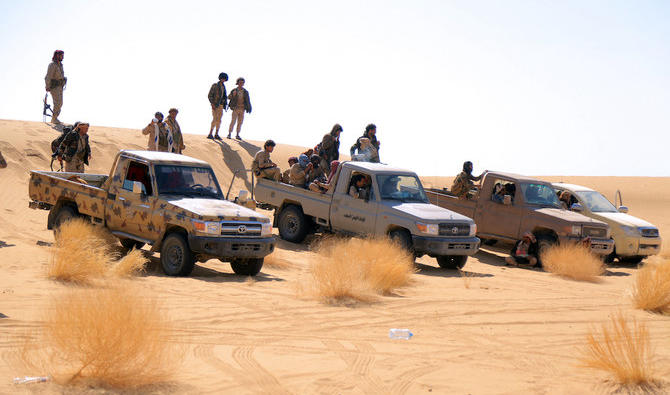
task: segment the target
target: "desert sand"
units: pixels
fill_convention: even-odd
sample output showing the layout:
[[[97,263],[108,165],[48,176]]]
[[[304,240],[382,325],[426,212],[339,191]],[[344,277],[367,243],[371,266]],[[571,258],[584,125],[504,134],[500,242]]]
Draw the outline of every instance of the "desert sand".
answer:
[[[580,368],[578,358],[589,329],[607,320],[617,310],[648,324],[659,367],[667,380],[670,361],[670,318],[632,309],[629,294],[636,268],[611,266],[598,283],[570,281],[542,271],[504,267],[504,248],[485,248],[468,261],[464,269],[465,279],[457,272],[441,270],[432,257],[417,258],[413,284],[391,296],[381,296],[376,303],[336,307],[298,296],[296,288],[305,270],[316,257],[309,246],[279,241],[276,256],[296,265],[285,270],[265,266],[254,282],[233,274],[229,266],[213,260],[197,266],[190,278],[172,278],[159,273],[156,254],[146,274],[133,280],[166,303],[186,353],[182,367],[174,372],[170,385],[155,391],[175,393],[296,394],[329,393],[413,394],[418,393],[541,393],[562,394],[603,393],[611,391],[605,374]],[[60,393],[64,390],[52,384],[12,385],[12,377],[42,373],[22,370],[13,357],[31,329],[37,327],[40,308],[55,294],[69,287],[46,278],[45,271],[54,234],[46,229],[47,211],[28,209],[28,172],[32,169],[48,170],[50,154],[49,143],[58,133],[48,125],[34,122],[0,120],[0,148],[9,165],[0,175],[0,393]],[[581,184],[600,190],[610,199],[619,188],[631,213],[653,222],[663,230],[670,229],[670,179],[633,177],[542,177]],[[262,142],[225,140],[217,143],[200,136],[185,135],[185,154],[211,162],[224,191],[232,178],[232,170],[247,168]],[[122,148],[144,149],[147,139],[137,130],[92,126],[90,132],[93,158],[89,173],[108,173],[115,154]],[[279,144],[272,158],[285,169],[287,158],[304,149]],[[443,169],[443,177],[423,177],[425,183],[437,187],[448,186],[459,169]],[[410,328],[415,335],[410,341],[388,339],[388,328]],[[250,187],[249,177],[236,180],[231,195]]]

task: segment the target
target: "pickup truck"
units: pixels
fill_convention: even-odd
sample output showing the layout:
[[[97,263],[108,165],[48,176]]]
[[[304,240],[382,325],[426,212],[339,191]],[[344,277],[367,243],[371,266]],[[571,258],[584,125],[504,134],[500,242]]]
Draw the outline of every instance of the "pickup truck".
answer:
[[[646,221],[628,214],[628,207],[621,205],[617,207],[599,192],[583,186],[563,183],[553,183],[554,189],[558,195],[568,191],[566,204],[570,210],[578,212],[584,215],[607,223],[610,227],[615,246],[611,254],[606,257],[606,262],[611,263],[616,258],[625,263],[640,263],[645,257],[660,253],[662,241],[657,227]]]
[[[234,272],[243,275],[256,275],[262,268],[264,257],[272,252],[276,243],[269,218],[254,211],[225,200],[211,166],[203,161],[186,156],[163,152],[122,150],[117,155],[109,175],[37,171],[30,171],[29,195],[31,208],[49,210],[47,229],[56,229],[61,223],[74,217],[83,217],[96,225],[103,226],[120,239],[121,244],[128,249],[149,244],[152,252],[160,252],[160,260],[164,273],[173,276],[188,276],[194,268],[195,261],[204,262],[213,258],[230,263]]]
[[[551,184],[537,179],[514,174],[498,172],[486,172],[481,181],[481,185],[470,199],[459,198],[445,190],[429,189],[426,193],[432,203],[473,218],[477,224],[478,236],[483,239],[485,244],[492,244],[498,241],[512,243],[522,238],[523,233],[530,231],[537,237],[540,259],[544,250],[552,245],[571,241],[576,242],[588,237],[591,239],[591,251],[599,255],[606,256],[612,252],[614,243],[610,236],[609,226],[604,222],[589,218],[581,214],[563,209]]]
[[[355,162],[342,162],[329,184],[325,194],[271,180],[259,179],[255,189],[256,200],[275,209],[274,225],[278,227],[280,238],[300,244],[310,232],[324,231],[363,236],[389,236],[417,256],[429,255],[436,258],[440,268],[462,268],[469,257],[478,251],[480,240],[475,236],[476,226],[470,218],[430,204],[419,179],[415,173],[377,163]],[[362,176],[368,180],[362,194],[357,198],[348,193],[352,185],[352,179],[358,179]]]

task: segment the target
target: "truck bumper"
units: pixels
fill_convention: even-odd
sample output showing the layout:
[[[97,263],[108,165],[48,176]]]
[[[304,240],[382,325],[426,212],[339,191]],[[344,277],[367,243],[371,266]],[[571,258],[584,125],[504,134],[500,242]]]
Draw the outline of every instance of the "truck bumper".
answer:
[[[608,239],[593,238],[591,241],[591,252],[598,255],[609,255],[614,249],[614,240]],[[558,239],[561,244],[566,243],[577,243],[581,241],[582,237],[565,236]]]
[[[417,254],[420,255],[426,254],[433,257],[438,256],[452,255],[467,256],[473,255],[478,251],[480,244],[480,239],[476,237],[464,237],[460,238],[454,237],[450,238],[444,237],[432,237],[418,236],[412,235],[414,249]]]
[[[190,248],[196,254],[200,254],[214,257],[226,261],[238,258],[262,258],[268,255],[274,251],[276,240],[274,236],[261,238],[212,237],[204,236],[190,236],[188,238]]]
[[[658,254],[660,251],[662,240],[660,237],[655,237],[651,238],[645,237],[632,237],[625,236],[621,237],[618,237],[615,242],[616,246],[616,254],[623,257],[632,256],[646,256]]]

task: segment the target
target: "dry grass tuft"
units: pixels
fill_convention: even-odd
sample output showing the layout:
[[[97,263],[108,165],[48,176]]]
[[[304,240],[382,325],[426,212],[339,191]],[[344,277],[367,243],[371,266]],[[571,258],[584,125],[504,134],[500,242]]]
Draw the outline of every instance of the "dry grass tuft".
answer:
[[[665,259],[658,257],[654,257],[637,270],[632,292],[633,303],[635,308],[661,314],[670,314],[670,259]]]
[[[284,270],[293,269],[296,265],[289,261],[278,256],[277,251],[264,258],[264,267],[268,267],[276,269]]]
[[[317,299],[330,303],[345,303],[372,302],[377,294],[387,295],[400,288],[408,285],[414,272],[412,256],[400,247],[386,238],[380,239],[349,239],[332,238],[323,240],[316,249],[320,259],[316,260],[311,267],[309,279],[309,288]]]
[[[626,386],[653,387],[657,385],[657,381],[653,377],[654,373],[653,360],[648,329],[644,323],[639,323],[633,319],[630,323],[620,311],[619,313],[611,317],[611,322],[602,324],[601,333],[595,334],[593,329],[587,336],[587,346],[581,361],[583,366],[604,371],[612,375],[617,384]]]
[[[148,260],[143,254],[142,250],[133,249],[129,253],[113,264],[113,266],[109,269],[110,273],[118,277],[128,277],[144,273]]]
[[[603,262],[586,248],[578,244],[565,243],[567,244],[557,245],[550,248],[545,252],[541,258],[544,269],[549,272],[568,278],[580,281],[598,282],[598,278],[605,270]]]
[[[108,276],[129,276],[143,272],[147,261],[140,251],[132,251],[127,255],[116,261],[119,257],[115,248],[118,243],[116,238],[109,233],[106,229],[92,225],[83,219],[75,218],[61,225],[55,236],[56,242],[52,249],[52,255],[47,270],[47,277],[57,280],[82,285],[91,285],[95,280]]]
[[[174,370],[182,355],[179,350],[172,345],[173,329],[165,313],[156,300],[144,295],[134,288],[122,287],[71,290],[54,299],[44,316],[43,327],[32,347],[27,345],[21,352],[21,358],[26,367],[40,374],[48,374],[59,384],[70,386],[81,385],[121,389],[141,387],[165,381]]]

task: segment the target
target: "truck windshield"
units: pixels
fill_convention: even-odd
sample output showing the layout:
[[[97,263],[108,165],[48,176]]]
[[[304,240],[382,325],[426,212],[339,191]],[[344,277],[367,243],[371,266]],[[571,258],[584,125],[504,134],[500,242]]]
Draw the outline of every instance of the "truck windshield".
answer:
[[[197,167],[173,165],[156,165],[155,167],[159,194],[171,194],[189,196],[195,196],[210,197],[220,199],[222,198],[222,194],[215,176],[211,168],[205,167]]]
[[[617,212],[616,207],[606,198],[600,193],[596,191],[581,191],[579,192],[575,192],[581,202],[587,207],[589,211],[594,212],[608,212],[612,213]]]
[[[427,204],[428,200],[422,187],[417,177],[412,175],[377,175],[376,177],[381,193],[381,200],[396,200],[404,202],[423,202]]]
[[[522,183],[521,187],[526,203],[534,205],[539,205],[560,208],[562,207],[552,187],[543,184],[527,183]]]

